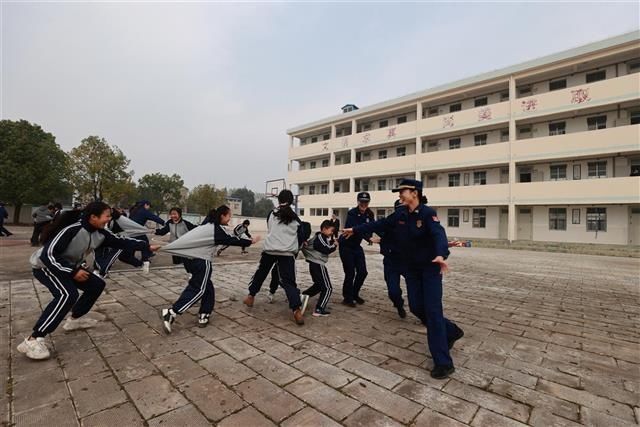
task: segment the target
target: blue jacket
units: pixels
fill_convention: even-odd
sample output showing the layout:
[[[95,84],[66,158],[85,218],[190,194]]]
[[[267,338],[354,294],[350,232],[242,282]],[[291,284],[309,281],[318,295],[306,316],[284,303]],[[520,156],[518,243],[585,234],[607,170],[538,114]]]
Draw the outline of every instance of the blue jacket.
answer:
[[[0,224],[1,226],[8,217],[8,213],[4,206],[0,206]]]
[[[130,219],[137,223],[141,225],[145,225],[148,220],[155,222],[161,225],[165,225],[165,221],[159,217],[143,207],[136,210],[132,215],[131,213]]]
[[[353,228],[362,225],[372,223],[374,219],[372,210],[367,209],[366,213],[361,213],[357,206],[348,211],[344,228]],[[371,237],[371,231],[365,231],[346,239],[341,235],[339,239],[340,246],[343,248],[356,248],[360,246],[363,239],[369,242]]]
[[[383,219],[354,227],[354,235],[367,235],[373,232],[380,233],[386,237],[390,237],[395,244],[403,261],[410,267],[418,267],[423,268],[432,265],[431,261],[437,256],[441,256],[446,259],[449,255],[448,242],[445,230],[440,223],[436,211],[425,205],[420,205],[411,213],[406,206],[399,207],[394,213]]]

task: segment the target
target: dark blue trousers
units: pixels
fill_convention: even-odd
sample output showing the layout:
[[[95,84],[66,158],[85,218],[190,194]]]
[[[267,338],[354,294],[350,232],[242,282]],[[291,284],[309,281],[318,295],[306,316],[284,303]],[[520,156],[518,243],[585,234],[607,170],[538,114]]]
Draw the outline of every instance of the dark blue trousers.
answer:
[[[405,269],[399,266],[399,263],[395,262],[390,256],[386,256],[383,258],[384,278],[387,286],[389,299],[391,300],[396,308],[404,306],[404,301],[402,297],[402,291],[400,283],[402,273]]]
[[[187,286],[173,306],[174,313],[182,314],[197,302],[201,300],[199,314],[211,314],[213,310],[215,301],[215,292],[213,284],[211,280],[212,270],[212,264],[209,260],[193,259],[184,259],[185,267],[192,275]]]
[[[345,301],[352,302],[358,297],[361,289],[368,274],[363,248],[360,246],[353,248],[343,245],[339,245],[339,252],[342,263],[343,269],[345,275],[343,285],[343,298]]]
[[[420,319],[427,329],[427,343],[435,365],[453,365],[448,346],[448,338],[454,336],[457,330],[457,326],[444,317],[442,302],[443,293],[442,278],[439,267],[430,265],[423,268],[408,268],[405,276],[410,310],[414,315]]]
[[[94,251],[94,269],[97,269],[103,277],[107,274],[117,259],[135,267],[141,267],[144,263],[135,257],[133,252],[124,250],[101,246]]]
[[[300,292],[297,286],[295,276],[295,259],[293,255],[273,255],[263,252],[261,255],[260,263],[249,284],[249,294],[255,296],[260,290],[267,276],[272,269],[276,265],[279,278],[279,285],[284,289],[288,299],[290,310],[297,310],[301,305]]]
[[[33,329],[32,337],[43,337],[53,332],[65,317],[70,310],[74,318],[78,318],[89,312],[103,291],[105,286],[105,282],[94,274],[90,274],[88,280],[84,282],[78,282],[72,279],[69,275],[63,274],[58,274],[45,267],[41,269],[33,269],[33,275],[38,281],[48,288],[51,293],[53,298],[45,308],[42,314]],[[83,291],[82,296],[79,295],[79,291]]]

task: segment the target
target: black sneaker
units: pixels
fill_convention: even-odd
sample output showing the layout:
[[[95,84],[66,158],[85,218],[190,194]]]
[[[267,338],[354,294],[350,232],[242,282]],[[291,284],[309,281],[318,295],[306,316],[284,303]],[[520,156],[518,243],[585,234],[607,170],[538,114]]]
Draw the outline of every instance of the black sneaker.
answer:
[[[175,321],[176,315],[174,314],[172,309],[162,309],[161,312],[161,316],[163,323],[163,327],[164,331],[169,335],[172,331],[171,327],[174,321]]]
[[[357,295],[354,299],[356,303],[361,305],[365,303],[365,300],[358,296]]]
[[[210,314],[206,313],[200,313],[199,316],[198,323],[198,327],[203,328],[207,326],[209,322]]]
[[[347,306],[350,307],[356,307],[356,303],[352,301],[344,300],[343,299],[342,304]]]
[[[403,306],[399,306],[398,308],[397,306],[397,310],[399,317],[403,319],[406,318],[407,314]]]
[[[449,377],[449,375],[455,372],[455,369],[453,365],[438,365],[440,366],[435,366],[431,372],[431,377],[435,379],[445,379]]]
[[[457,329],[455,334],[451,337],[448,340],[448,348],[451,349],[456,341],[460,339],[464,336],[464,333],[462,329],[456,326]]]
[[[318,308],[316,308],[312,314],[312,316],[317,317],[325,317],[330,315],[330,311],[326,310],[327,309],[323,310]]]

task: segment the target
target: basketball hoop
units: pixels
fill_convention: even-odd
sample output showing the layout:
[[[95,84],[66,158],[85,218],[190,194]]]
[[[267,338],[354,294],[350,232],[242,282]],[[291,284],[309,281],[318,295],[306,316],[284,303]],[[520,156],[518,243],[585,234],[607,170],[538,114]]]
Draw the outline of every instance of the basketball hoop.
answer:
[[[272,198],[277,198],[278,194],[283,190],[286,189],[286,183],[285,179],[275,179],[273,180],[267,180],[265,187],[265,196]]]

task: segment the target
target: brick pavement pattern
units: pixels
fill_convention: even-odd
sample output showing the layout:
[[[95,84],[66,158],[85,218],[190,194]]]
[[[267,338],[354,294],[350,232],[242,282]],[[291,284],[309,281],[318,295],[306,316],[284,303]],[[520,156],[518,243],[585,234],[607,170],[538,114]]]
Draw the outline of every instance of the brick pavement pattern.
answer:
[[[282,290],[271,305],[266,300],[267,285],[250,309],[240,303],[256,263],[216,264],[213,278],[216,289],[216,309],[208,328],[196,327],[196,307],[177,319],[172,336],[163,334],[157,310],[173,302],[187,283],[182,269],[159,269],[145,275],[138,272],[115,273],[107,280],[107,290],[94,308],[108,317],[93,329],[65,333],[60,327],[48,340],[53,350],[50,361],[32,362],[14,348],[29,331],[50,296],[45,287],[30,279],[0,282],[0,371],[3,377],[0,410],[3,424],[20,426],[189,425],[247,426],[521,426],[626,426],[640,423],[640,291],[638,259],[458,247],[450,258],[452,271],[445,279],[445,313],[465,330],[465,337],[456,344],[452,353],[457,369],[449,380],[432,380],[424,330],[412,315],[401,321],[387,298],[379,255],[368,255],[369,274],[362,294],[367,303],[354,309],[340,305],[342,270],[338,259],[332,258],[328,265],[334,287],[330,318],[313,318],[308,310],[304,327],[293,324]],[[299,285],[303,289],[311,284],[306,263],[297,262]]]

